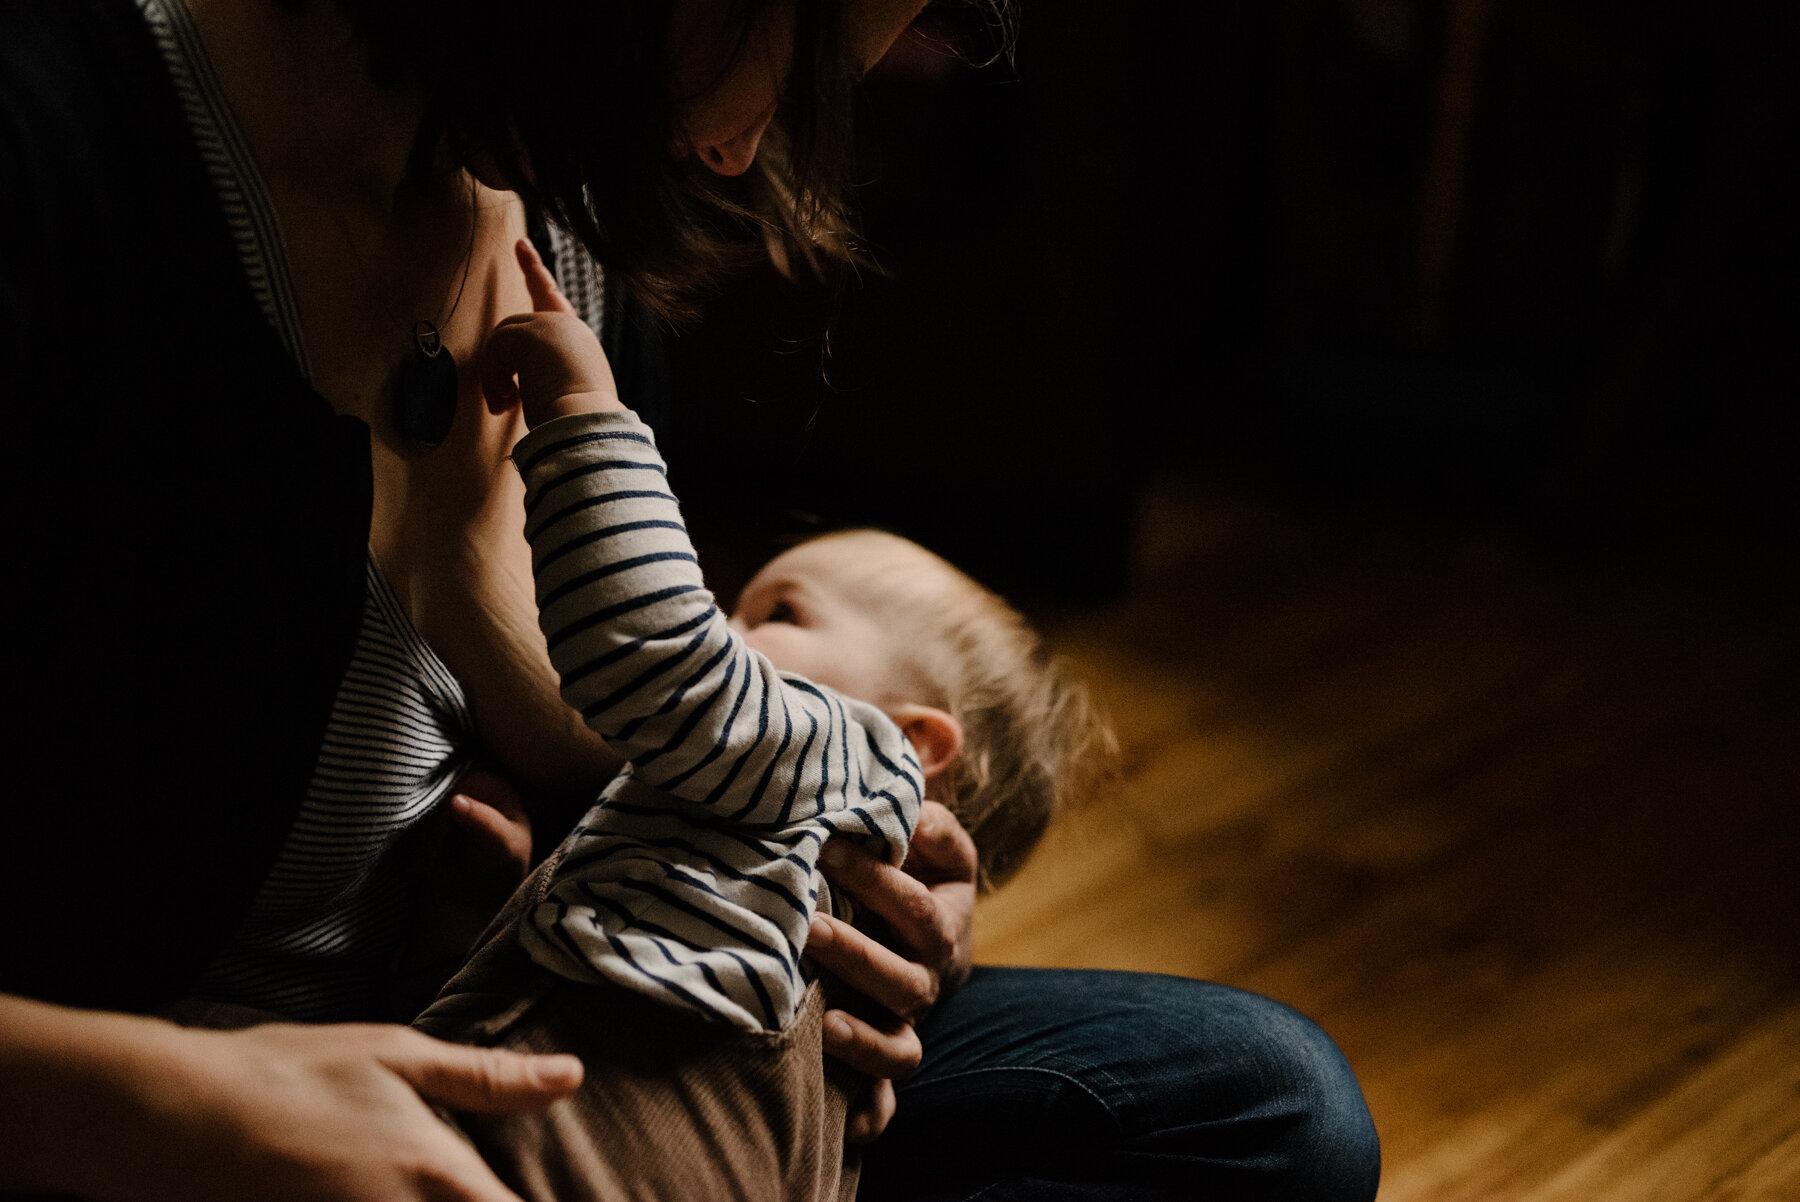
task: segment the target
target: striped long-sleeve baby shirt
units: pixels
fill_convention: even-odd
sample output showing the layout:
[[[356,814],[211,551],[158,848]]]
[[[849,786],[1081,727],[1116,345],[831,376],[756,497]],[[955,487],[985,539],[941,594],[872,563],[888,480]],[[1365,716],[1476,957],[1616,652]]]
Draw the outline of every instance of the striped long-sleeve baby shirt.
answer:
[[[603,979],[742,1027],[779,1030],[796,1014],[805,986],[799,956],[819,898],[818,853],[829,836],[851,836],[891,862],[901,861],[923,798],[923,779],[913,748],[880,709],[779,671],[730,630],[706,587],[650,431],[628,411],[554,419],[522,439],[513,455],[527,486],[526,513],[542,627],[567,703],[631,762],[565,843],[546,897],[525,923],[522,939],[535,961],[572,980]]]

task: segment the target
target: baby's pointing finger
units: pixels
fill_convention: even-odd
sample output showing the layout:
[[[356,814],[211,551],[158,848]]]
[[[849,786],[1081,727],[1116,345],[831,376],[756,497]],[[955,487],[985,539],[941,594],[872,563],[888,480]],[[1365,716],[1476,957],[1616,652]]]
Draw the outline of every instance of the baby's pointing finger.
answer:
[[[524,276],[534,309],[540,312],[574,312],[574,306],[561,292],[553,276],[543,262],[532,242],[527,238],[521,238],[515,245],[515,254]]]

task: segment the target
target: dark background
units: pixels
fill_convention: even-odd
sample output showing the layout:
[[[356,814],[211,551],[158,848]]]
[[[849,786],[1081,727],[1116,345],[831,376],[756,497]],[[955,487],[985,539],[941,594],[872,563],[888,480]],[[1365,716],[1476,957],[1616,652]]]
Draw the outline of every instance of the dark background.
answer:
[[[1150,481],[1175,476],[1200,489],[1509,527],[1573,551],[1648,544],[1696,555],[1783,555],[1797,528],[1792,466],[1794,198],[1778,186],[1796,156],[1796,17],[1790,4],[1597,3],[1592,0],[1230,0],[1203,4],[1020,0],[1014,61],[976,68],[991,44],[978,16],[935,6],[869,79],[860,128],[864,224],[877,269],[833,288],[744,273],[675,342],[675,420],[663,439],[701,545],[750,549],[822,525],[875,521],[921,539],[1005,591],[1060,600],[1102,599],[1129,583],[1136,500]],[[727,592],[743,567],[708,557]]]

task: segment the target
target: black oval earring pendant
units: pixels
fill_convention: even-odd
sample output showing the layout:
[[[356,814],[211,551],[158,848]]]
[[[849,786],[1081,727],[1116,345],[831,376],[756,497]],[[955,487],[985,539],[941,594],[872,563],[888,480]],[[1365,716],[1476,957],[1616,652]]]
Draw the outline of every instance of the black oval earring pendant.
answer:
[[[451,429],[458,404],[458,379],[455,361],[433,322],[422,320],[414,327],[415,351],[402,362],[395,383],[396,416],[402,434],[411,444],[429,449],[440,445]]]

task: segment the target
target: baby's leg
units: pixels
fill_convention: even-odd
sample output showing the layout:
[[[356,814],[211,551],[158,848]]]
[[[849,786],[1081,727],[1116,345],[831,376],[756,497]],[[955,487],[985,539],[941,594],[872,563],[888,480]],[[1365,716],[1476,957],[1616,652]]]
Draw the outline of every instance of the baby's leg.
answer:
[[[849,1082],[827,1067],[822,1050],[823,999],[815,982],[795,1020],[782,1032],[753,1032],[711,1023],[619,987],[569,982],[536,966],[519,945],[516,928],[553,870],[554,856],[517,893],[469,960],[415,1025],[437,1037],[523,1051],[564,1051],[581,1057],[588,1075],[578,1093],[538,1113],[504,1116],[455,1116],[455,1120],[503,1179],[529,1202],[636,1199],[660,1202],[788,1199],[848,1202],[855,1194],[859,1163],[843,1143]]]

